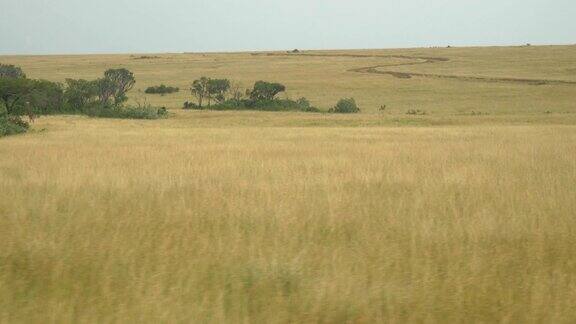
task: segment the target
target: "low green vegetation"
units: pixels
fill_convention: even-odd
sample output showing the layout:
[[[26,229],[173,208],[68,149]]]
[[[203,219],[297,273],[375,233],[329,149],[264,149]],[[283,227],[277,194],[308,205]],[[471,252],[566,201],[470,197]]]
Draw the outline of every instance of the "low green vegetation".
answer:
[[[163,84],[160,84],[162,85],[148,87],[145,91],[145,93],[150,94],[160,94],[162,95],[174,93],[179,91],[179,88],[175,87],[167,86]]]
[[[19,118],[9,117],[4,116],[0,118],[0,137],[24,133],[28,130],[29,124],[26,122]]]
[[[125,69],[117,69],[115,70],[107,70],[104,75],[104,78],[91,81],[68,79],[65,94],[66,101],[70,109],[92,117],[111,118],[142,119],[155,119],[167,117],[167,112],[165,108],[160,108],[147,105],[130,106],[125,104],[127,100],[127,92],[131,90],[136,82],[133,73]]]
[[[249,110],[272,111],[291,111],[314,112],[320,112],[320,109],[310,106],[309,102],[304,98],[295,101],[290,99],[281,99],[276,98],[272,99],[265,99],[261,100],[247,99],[235,100],[237,99],[231,99],[219,104],[209,107],[213,110]]]
[[[351,98],[344,98],[346,99],[341,99],[334,107],[329,110],[329,112],[334,113],[356,113],[360,112],[360,110],[356,103],[355,99]]]
[[[32,121],[38,116],[58,114],[83,114],[96,117],[141,119],[154,119],[166,117],[167,113],[165,108],[156,108],[149,105],[139,105],[138,107],[126,106],[127,94],[133,87],[136,81],[133,73],[126,69],[110,69],[105,72],[103,77],[96,80],[67,79],[65,84],[39,79],[29,79],[19,66],[0,64],[0,118],[2,118],[1,135],[7,135],[25,132],[29,125],[21,119],[26,116]]]
[[[186,101],[183,108],[201,110],[205,109],[212,110],[248,110],[271,111],[289,111],[312,112],[322,112],[319,108],[312,106],[307,98],[303,97],[297,100],[276,98],[279,94],[286,91],[286,87],[284,84],[262,81],[257,81],[251,89],[241,91],[239,86],[226,79],[214,79],[203,77],[192,82],[191,94],[196,97],[197,103]],[[328,110],[329,112],[340,113],[355,113],[360,111],[353,99],[343,99],[339,105],[345,105],[341,108]],[[207,106],[203,104],[207,102]]]
[[[39,79],[29,79],[19,66],[0,64],[0,115],[3,119],[2,134],[6,135],[24,132],[28,128],[22,118],[27,116],[31,122],[38,116],[60,114],[81,114],[93,117],[105,118],[150,119],[164,118],[168,116],[166,108],[158,108],[148,104],[132,106],[126,104],[128,99],[127,93],[135,87],[136,79],[132,72],[124,68],[105,70],[103,77],[94,80],[76,79],[67,79],[62,83]],[[235,110],[317,112],[323,112],[319,108],[312,106],[307,98],[303,97],[296,100],[277,97],[286,90],[286,86],[280,83],[261,81],[256,81],[251,89],[244,90],[237,84],[227,79],[216,79],[203,77],[193,82],[190,90],[197,102],[184,102],[184,109]],[[327,111],[333,113],[356,113],[360,111],[352,98],[341,100],[336,106]],[[179,88],[162,85],[147,88],[145,93],[164,94],[179,91]]]
[[[83,110],[85,114],[91,117],[108,118],[133,119],[149,119],[149,120],[162,118],[166,118],[169,115],[165,107],[157,108],[149,105],[139,106],[122,106],[104,107],[100,105],[94,105]]]

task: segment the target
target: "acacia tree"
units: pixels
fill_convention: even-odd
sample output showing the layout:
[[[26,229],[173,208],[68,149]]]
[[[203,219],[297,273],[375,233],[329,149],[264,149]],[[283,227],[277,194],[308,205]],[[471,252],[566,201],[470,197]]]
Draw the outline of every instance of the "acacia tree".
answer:
[[[95,81],[98,97],[100,104],[106,106],[114,96],[116,92],[116,88],[113,82],[109,79],[105,78],[102,78]]]
[[[279,83],[272,83],[263,81],[259,81],[255,83],[252,91],[250,93],[250,98],[253,100],[273,100],[275,96],[279,93],[283,92],[287,89],[285,86]]]
[[[209,91],[209,87],[210,79],[205,77],[201,77],[201,78],[194,81],[193,81],[190,91],[191,89],[191,94],[197,98],[200,109],[202,106],[204,98],[206,98],[210,96]]]
[[[231,85],[229,79],[209,79],[208,84],[208,91],[209,97],[208,95],[209,107],[210,105],[210,99],[214,99],[218,102],[225,101],[226,97],[226,93],[230,90]]]
[[[135,78],[133,73],[125,68],[119,69],[109,69],[104,73],[104,77],[100,83],[100,88],[103,92],[101,94],[101,99],[105,99],[108,100],[111,96],[114,100],[114,105],[118,105],[126,101],[127,99],[126,93],[132,89],[135,84]]]

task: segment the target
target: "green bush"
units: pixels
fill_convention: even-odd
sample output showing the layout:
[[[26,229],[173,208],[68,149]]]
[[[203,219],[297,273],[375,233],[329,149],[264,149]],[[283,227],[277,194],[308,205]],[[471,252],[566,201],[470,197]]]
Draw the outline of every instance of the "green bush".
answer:
[[[160,84],[162,85],[148,87],[145,91],[145,93],[150,94],[161,94],[161,95],[174,93],[179,91],[179,88],[175,87],[167,86],[163,84]]]
[[[304,97],[302,97],[296,101],[297,104],[300,111],[305,112],[322,112],[318,108],[311,106],[310,102]]]
[[[301,98],[296,101],[289,99],[273,99],[269,100],[265,99],[260,100],[246,99],[241,100],[231,99],[218,104],[205,108],[213,110],[248,110],[271,111],[292,111],[315,112],[320,112],[319,108],[312,107],[306,98]]]
[[[155,119],[166,118],[168,115],[167,109],[163,107],[159,108],[148,105],[144,106],[105,106],[98,104],[94,104],[84,109],[84,113],[90,117],[107,118],[130,119],[146,119],[150,120]]]
[[[64,90],[62,84],[44,80],[33,80],[32,88],[28,96],[28,100],[31,107],[32,112],[38,115],[47,115],[61,113],[66,111],[67,105],[65,105],[65,101]]]
[[[69,112],[81,112],[84,108],[89,106],[95,103],[98,99],[98,85],[96,81],[90,81],[81,79],[77,80],[71,79],[66,79],[66,87],[64,93],[64,97],[66,104],[66,110]]]
[[[0,117],[0,137],[17,134],[25,133],[29,128],[29,124],[21,119],[17,117]]]
[[[330,113],[356,113],[360,112],[360,110],[355,101],[353,98],[344,98],[346,99],[341,99],[334,107],[329,110]]]

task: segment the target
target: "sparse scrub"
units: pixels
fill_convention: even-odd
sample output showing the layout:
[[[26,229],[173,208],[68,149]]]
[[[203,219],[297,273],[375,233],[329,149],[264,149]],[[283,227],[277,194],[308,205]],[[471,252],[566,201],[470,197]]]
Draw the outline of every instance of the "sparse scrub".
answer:
[[[247,99],[239,100],[229,100],[217,105],[213,105],[208,109],[215,110],[248,110],[271,111],[290,111],[313,112],[320,112],[319,108],[312,107],[305,98],[302,98],[297,101],[286,99],[258,100]]]

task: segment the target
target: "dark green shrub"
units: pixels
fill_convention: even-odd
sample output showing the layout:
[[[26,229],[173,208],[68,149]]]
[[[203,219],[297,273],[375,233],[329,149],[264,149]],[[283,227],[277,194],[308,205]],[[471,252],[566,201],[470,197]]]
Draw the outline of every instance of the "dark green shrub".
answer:
[[[64,92],[63,88],[61,84],[45,80],[33,80],[32,88],[28,97],[28,102],[33,112],[38,115],[46,115],[50,114],[61,113],[66,110]]]
[[[82,80],[66,79],[66,88],[64,92],[64,96],[66,105],[68,111],[73,111],[80,112],[84,108],[92,104],[97,101],[98,95],[98,86],[96,81],[92,81]]]
[[[0,117],[0,137],[17,134],[25,133],[29,128],[29,124],[20,118],[18,117]]]
[[[5,114],[14,116],[23,115],[25,114],[27,109],[25,103],[29,95],[33,88],[33,83],[31,80],[22,78],[16,78],[0,77],[0,104],[2,104],[4,109],[0,110],[0,115]]]
[[[107,106],[99,104],[94,104],[85,108],[83,112],[90,117],[107,118],[130,119],[158,119],[167,117],[168,113],[164,107],[160,108],[149,106],[151,105],[139,106]]]
[[[210,107],[207,109],[216,110],[248,110],[271,111],[292,111],[315,112],[319,112],[320,110],[311,106],[307,99],[301,98],[296,101],[288,99],[257,100],[249,99],[245,99],[241,100],[231,99]]]
[[[65,100],[63,88],[61,84],[44,80],[37,80],[17,78],[0,78],[0,101],[3,107],[0,110],[0,115],[5,112],[7,115],[18,116],[28,115],[32,114],[37,115],[42,115],[59,113],[65,110]]]
[[[148,105],[149,106],[129,106],[120,108],[121,113],[119,118],[136,119],[158,119],[167,117],[167,110],[164,108],[153,107]]]
[[[329,110],[330,113],[356,113],[360,112],[360,110],[355,101],[353,98],[344,98],[346,99],[341,99],[334,107]]]
[[[161,107],[157,109],[157,115],[160,117],[158,118],[163,118],[168,116],[168,109],[167,111],[166,107]]]
[[[304,97],[302,97],[295,102],[297,103],[299,110],[301,110],[303,112],[322,112],[318,108],[311,106],[310,102]]]
[[[199,110],[203,108],[199,106],[199,105],[193,102],[190,102],[186,101],[183,106],[183,109],[192,109]]]
[[[254,85],[253,89],[249,94],[251,99],[255,101],[268,100],[273,100],[276,95],[286,90],[285,86],[279,83],[273,83],[262,81],[257,81]]]
[[[160,84],[162,85],[148,87],[145,91],[145,93],[150,94],[161,94],[161,95],[174,93],[179,91],[179,88],[175,87],[167,86],[163,84]]]
[[[3,106],[0,110],[0,115],[17,116],[28,115],[31,119],[35,115],[51,114],[61,111],[64,107],[64,92],[61,84],[45,80],[27,79],[22,70],[18,67],[10,65],[4,65],[0,64],[0,105]]]

